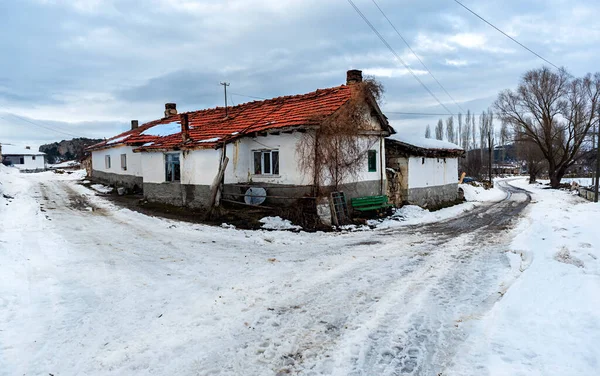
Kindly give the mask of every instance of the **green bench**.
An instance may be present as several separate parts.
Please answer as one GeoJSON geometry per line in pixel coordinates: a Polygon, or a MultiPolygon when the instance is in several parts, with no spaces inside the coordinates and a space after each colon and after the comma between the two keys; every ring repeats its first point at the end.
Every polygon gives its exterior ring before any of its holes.
{"type": "Polygon", "coordinates": [[[351,205],[353,209],[360,212],[375,211],[388,208],[394,205],[388,204],[388,196],[384,195],[378,196],[369,196],[354,198],[351,199],[351,205]]]}

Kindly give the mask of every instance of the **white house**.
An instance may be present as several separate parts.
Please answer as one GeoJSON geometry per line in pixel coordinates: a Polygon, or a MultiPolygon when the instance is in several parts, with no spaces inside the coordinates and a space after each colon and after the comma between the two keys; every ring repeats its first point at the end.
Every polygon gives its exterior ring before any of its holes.
{"type": "Polygon", "coordinates": [[[9,166],[13,166],[19,169],[23,172],[35,172],[44,171],[46,168],[45,153],[33,150],[28,146],[23,147],[5,144],[1,146],[2,163],[9,166]]]}
{"type": "MultiPolygon", "coordinates": [[[[326,177],[319,178],[302,167],[304,156],[299,150],[299,146],[315,135],[321,120],[334,116],[355,101],[353,94],[362,80],[361,71],[348,71],[346,84],[309,93],[251,102],[227,108],[222,107],[178,114],[175,104],[166,104],[164,117],[131,130],[92,147],[93,177],[106,178],[109,172],[115,180],[126,174],[117,175],[114,165],[108,166],[105,158],[124,153],[128,161],[133,159],[128,152],[139,158],[134,176],[141,178],[144,195],[149,201],[199,208],[210,206],[217,186],[221,186],[220,196],[225,200],[244,203],[244,193],[251,187],[264,188],[267,193],[267,205],[293,204],[299,198],[314,196],[316,187],[331,188],[332,182],[326,177]]],[[[386,186],[384,137],[394,132],[374,100],[364,100],[364,126],[356,132],[364,147],[359,174],[346,177],[337,188],[344,191],[348,197],[385,194],[386,186]]]]}
{"type": "Polygon", "coordinates": [[[438,208],[458,200],[458,158],[463,156],[464,150],[455,144],[439,140],[395,134],[386,139],[386,162],[388,170],[388,194],[392,202],[398,205],[405,203],[431,208],[438,208]]]}
{"type": "Polygon", "coordinates": [[[143,137],[138,137],[143,129],[138,128],[138,120],[132,120],[130,130],[124,133],[103,142],[93,145],[88,148],[91,152],[91,176],[96,180],[111,185],[116,185],[125,187],[135,191],[141,190],[143,185],[141,161],[141,154],[132,152],[134,148],[143,144],[143,137]],[[142,138],[137,142],[133,139],[142,138]]]}

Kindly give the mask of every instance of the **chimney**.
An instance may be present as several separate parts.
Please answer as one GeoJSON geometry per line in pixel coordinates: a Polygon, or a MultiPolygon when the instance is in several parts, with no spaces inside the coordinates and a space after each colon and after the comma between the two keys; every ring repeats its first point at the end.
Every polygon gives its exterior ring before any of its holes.
{"type": "Polygon", "coordinates": [[[26,146],[25,149],[30,150],[31,149],[30,146],[26,146]]]}
{"type": "Polygon", "coordinates": [[[164,115],[165,113],[165,118],[173,115],[177,115],[176,103],[166,103],[165,106],[165,110],[164,115]]]}
{"type": "Polygon", "coordinates": [[[348,70],[347,73],[347,85],[349,85],[362,82],[363,79],[361,70],[348,70]]]}
{"type": "Polygon", "coordinates": [[[186,113],[180,114],[181,130],[182,136],[182,141],[185,142],[189,140],[189,121],[187,112],[186,113]]]}
{"type": "Polygon", "coordinates": [[[138,120],[131,120],[131,130],[137,129],[139,125],[139,124],[138,120]]]}

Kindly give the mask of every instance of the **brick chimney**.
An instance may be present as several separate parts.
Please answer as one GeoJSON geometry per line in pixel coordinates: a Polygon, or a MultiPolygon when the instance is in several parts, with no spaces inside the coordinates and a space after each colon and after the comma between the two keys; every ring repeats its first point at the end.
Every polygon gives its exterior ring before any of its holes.
{"type": "Polygon", "coordinates": [[[348,70],[347,73],[347,82],[346,80],[347,85],[352,85],[350,84],[358,83],[363,81],[362,72],[361,70],[348,70]]]}
{"type": "Polygon", "coordinates": [[[165,106],[165,110],[164,115],[165,113],[165,118],[173,115],[177,115],[176,103],[166,103],[165,106]]]}
{"type": "Polygon", "coordinates": [[[137,129],[139,125],[139,124],[138,120],[131,120],[131,130],[137,129]]]}
{"type": "Polygon", "coordinates": [[[182,136],[182,141],[185,142],[189,140],[189,120],[187,112],[182,114],[180,114],[181,132],[182,136]]]}

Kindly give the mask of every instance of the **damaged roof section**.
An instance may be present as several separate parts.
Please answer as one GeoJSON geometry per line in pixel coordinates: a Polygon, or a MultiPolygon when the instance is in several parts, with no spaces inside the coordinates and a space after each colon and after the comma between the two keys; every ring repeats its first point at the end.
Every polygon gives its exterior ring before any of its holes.
{"type": "Polygon", "coordinates": [[[223,143],[242,137],[268,131],[311,127],[319,124],[317,119],[331,115],[351,99],[352,93],[351,87],[346,84],[337,87],[322,89],[306,94],[279,97],[267,100],[250,102],[227,108],[221,107],[171,115],[145,124],[90,147],[91,150],[115,146],[119,144],[137,146],[136,151],[143,151],[183,149],[214,148],[223,143]],[[182,115],[187,115],[187,135],[181,132],[186,128],[181,126],[182,115]]]}
{"type": "Polygon", "coordinates": [[[385,139],[386,145],[386,150],[390,148],[390,152],[394,151],[399,154],[406,156],[442,157],[460,157],[464,155],[464,150],[456,144],[441,140],[420,137],[408,136],[400,134],[394,134],[385,139]]]}

